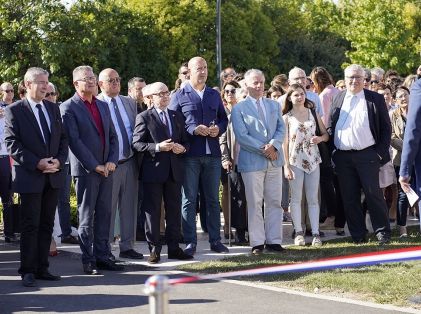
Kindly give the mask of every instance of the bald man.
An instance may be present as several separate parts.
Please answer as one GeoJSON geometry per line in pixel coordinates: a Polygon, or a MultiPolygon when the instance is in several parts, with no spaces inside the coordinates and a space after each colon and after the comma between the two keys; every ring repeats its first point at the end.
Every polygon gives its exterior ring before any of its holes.
{"type": "Polygon", "coordinates": [[[118,208],[120,222],[120,243],[119,241],[120,252],[119,257],[133,259],[142,259],[144,255],[134,250],[137,216],[137,205],[138,177],[139,169],[131,146],[135,120],[137,112],[135,101],[129,97],[120,95],[121,85],[120,86],[121,79],[116,70],[108,68],[101,71],[99,75],[98,84],[102,93],[98,95],[98,99],[105,101],[108,105],[113,123],[118,137],[119,155],[118,165],[113,175],[112,202],[111,212],[110,237],[110,244],[114,239],[114,229],[116,212],[118,208]]]}
{"type": "Polygon", "coordinates": [[[183,189],[182,220],[184,239],[187,244],[185,251],[188,255],[194,255],[196,251],[197,240],[196,227],[196,202],[199,186],[199,178],[206,183],[203,188],[203,193],[206,201],[207,227],[209,234],[210,250],[219,253],[228,253],[228,248],[221,243],[220,230],[220,216],[219,197],[220,163],[221,153],[219,145],[219,138],[226,130],[228,121],[220,95],[216,90],[206,86],[208,71],[206,60],[200,57],[194,57],[188,63],[190,79],[184,86],[172,95],[169,108],[183,114],[185,119],[185,128],[190,135],[190,150],[186,153],[183,189]]]}

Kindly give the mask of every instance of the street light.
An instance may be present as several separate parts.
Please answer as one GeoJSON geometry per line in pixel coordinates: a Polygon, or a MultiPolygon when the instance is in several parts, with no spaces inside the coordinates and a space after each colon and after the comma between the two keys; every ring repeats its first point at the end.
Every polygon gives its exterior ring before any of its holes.
{"type": "Polygon", "coordinates": [[[217,78],[218,86],[221,86],[220,77],[222,69],[222,64],[221,43],[221,15],[220,11],[221,5],[221,0],[217,0],[216,7],[216,53],[217,73],[217,78]]]}

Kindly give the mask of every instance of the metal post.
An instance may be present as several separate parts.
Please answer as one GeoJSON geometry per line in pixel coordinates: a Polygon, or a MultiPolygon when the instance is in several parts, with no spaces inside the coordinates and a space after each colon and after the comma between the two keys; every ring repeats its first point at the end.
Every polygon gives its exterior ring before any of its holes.
{"type": "Polygon", "coordinates": [[[221,86],[220,76],[221,74],[222,68],[222,64],[221,43],[221,11],[220,13],[221,5],[221,0],[217,0],[216,5],[216,51],[217,71],[217,78],[218,86],[221,86]]]}
{"type": "Polygon", "coordinates": [[[167,276],[161,275],[156,275],[148,278],[145,283],[145,287],[144,291],[149,297],[149,302],[150,314],[168,314],[169,312],[169,280],[167,276]]]}

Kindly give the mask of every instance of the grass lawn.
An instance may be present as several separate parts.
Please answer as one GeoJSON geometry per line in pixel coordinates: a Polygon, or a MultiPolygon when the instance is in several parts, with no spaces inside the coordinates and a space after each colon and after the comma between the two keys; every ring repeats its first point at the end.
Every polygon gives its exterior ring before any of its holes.
{"type": "MultiPolygon", "coordinates": [[[[411,307],[421,309],[421,305],[410,301],[412,297],[421,296],[421,261],[393,263],[354,268],[346,268],[326,271],[255,276],[245,276],[238,279],[266,284],[284,288],[363,300],[411,307]]],[[[329,257],[343,256],[360,253],[380,251],[406,247],[421,246],[421,238],[418,226],[408,227],[409,238],[403,241],[394,233],[391,244],[384,246],[378,246],[374,237],[367,244],[359,245],[354,245],[348,237],[324,242],[321,248],[291,246],[282,254],[264,254],[260,256],[244,256],[232,257],[217,261],[213,261],[184,265],[179,267],[180,270],[198,273],[214,273],[291,263],[314,260],[329,257]]]]}

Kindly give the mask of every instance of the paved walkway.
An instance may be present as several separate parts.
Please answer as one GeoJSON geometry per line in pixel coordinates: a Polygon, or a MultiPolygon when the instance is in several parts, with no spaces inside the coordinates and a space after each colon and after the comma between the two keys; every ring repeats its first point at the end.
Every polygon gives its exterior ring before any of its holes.
{"type": "MultiPolygon", "coordinates": [[[[15,244],[7,244],[0,240],[0,313],[38,313],[61,312],[124,313],[148,313],[148,299],[143,290],[143,284],[149,276],[156,274],[165,274],[172,277],[176,266],[187,262],[169,262],[166,258],[166,254],[162,254],[162,263],[152,267],[144,261],[138,262],[128,261],[124,272],[110,272],[104,271],[102,276],[88,276],[83,274],[80,259],[80,251],[78,246],[64,245],[59,246],[60,255],[50,259],[51,264],[50,269],[52,273],[61,275],[63,280],[56,282],[38,281],[39,286],[35,288],[26,288],[22,286],[17,271],[19,264],[19,247],[15,244]]],[[[233,280],[218,281],[199,282],[173,287],[170,292],[170,313],[261,313],[326,313],[333,310],[342,314],[349,313],[380,313],[417,312],[412,310],[328,297],[312,294],[266,287],[255,283],[249,283],[233,280]]],[[[198,237],[198,250],[194,262],[220,258],[240,254],[249,254],[251,247],[230,247],[230,254],[215,254],[209,250],[207,235],[199,232],[198,237]]],[[[292,244],[291,233],[291,224],[285,223],[284,228],[284,244],[292,244]]],[[[147,256],[147,247],[145,242],[138,242],[135,247],[147,256]]],[[[334,231],[328,231],[325,239],[335,238],[334,231]]],[[[112,252],[118,257],[118,249],[112,252]]]]}

